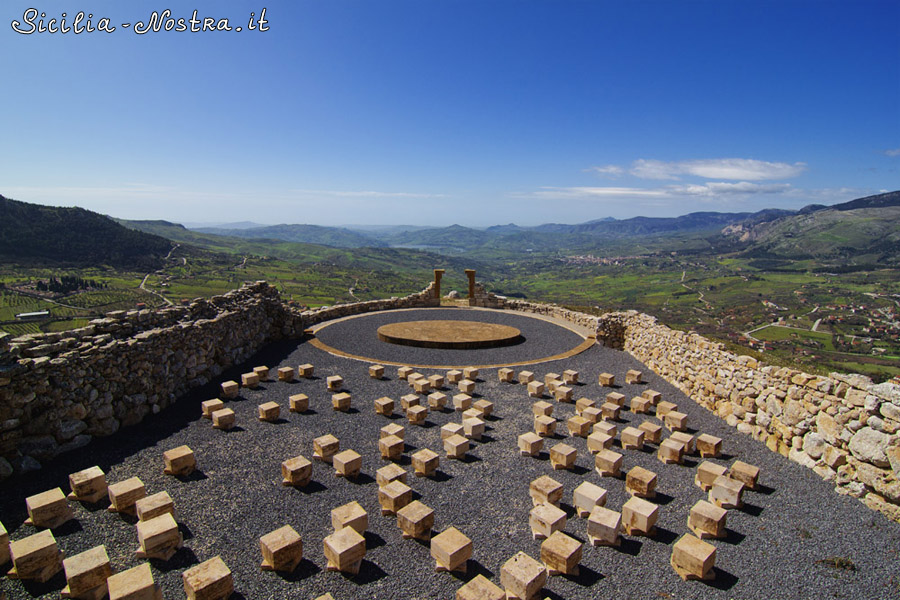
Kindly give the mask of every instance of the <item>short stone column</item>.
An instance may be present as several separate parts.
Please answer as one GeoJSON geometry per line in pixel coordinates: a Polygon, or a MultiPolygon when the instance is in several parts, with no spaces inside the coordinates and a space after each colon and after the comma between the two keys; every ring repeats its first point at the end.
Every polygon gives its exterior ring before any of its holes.
{"type": "Polygon", "coordinates": [[[441,296],[441,281],[442,277],[445,272],[445,269],[434,269],[434,294],[436,299],[440,302],[441,296]]]}
{"type": "Polygon", "coordinates": [[[466,269],[465,272],[468,279],[468,298],[470,302],[474,301],[475,297],[475,277],[476,271],[473,269],[466,269]]]}

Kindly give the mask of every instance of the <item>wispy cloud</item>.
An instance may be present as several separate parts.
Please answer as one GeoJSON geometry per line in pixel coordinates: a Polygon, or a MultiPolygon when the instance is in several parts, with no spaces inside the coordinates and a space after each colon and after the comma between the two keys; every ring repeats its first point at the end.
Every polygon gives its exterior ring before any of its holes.
{"type": "Polygon", "coordinates": [[[544,186],[535,191],[518,194],[511,194],[512,197],[528,198],[561,199],[591,198],[598,199],[619,200],[627,198],[661,198],[667,196],[667,192],[662,189],[632,188],[626,187],[558,187],[544,186]]]}
{"type": "Polygon", "coordinates": [[[695,184],[668,186],[667,190],[674,195],[702,196],[709,197],[728,195],[751,195],[785,193],[792,189],[791,184],[758,184],[747,182],[732,183],[728,182],[710,182],[702,184],[695,184]]]}
{"type": "Polygon", "coordinates": [[[889,149],[884,152],[884,154],[890,157],[896,157],[900,156],[900,148],[897,148],[893,149],[889,149]]]}
{"type": "Polygon", "coordinates": [[[446,198],[445,194],[424,193],[412,192],[389,192],[370,190],[326,190],[304,189],[295,189],[290,192],[304,195],[315,196],[326,196],[346,198],[415,198],[419,199],[436,198],[446,198]]]}
{"type": "Polygon", "coordinates": [[[786,179],[797,176],[806,170],[806,164],[801,162],[791,164],[738,158],[720,158],[669,162],[646,159],[636,160],[629,171],[632,175],[646,179],[668,179],[677,180],[683,175],[690,175],[710,179],[743,180],[753,181],[786,179]]]}
{"type": "Polygon", "coordinates": [[[585,171],[597,174],[601,176],[613,178],[621,176],[625,171],[623,167],[616,165],[605,165],[603,166],[596,166],[585,169],[585,171]]]}

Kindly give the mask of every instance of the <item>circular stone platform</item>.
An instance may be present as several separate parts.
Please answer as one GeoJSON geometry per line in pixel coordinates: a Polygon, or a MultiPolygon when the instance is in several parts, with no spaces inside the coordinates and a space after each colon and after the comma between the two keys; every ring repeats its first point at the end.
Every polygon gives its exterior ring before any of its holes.
{"type": "Polygon", "coordinates": [[[525,341],[519,329],[506,325],[473,321],[445,320],[435,320],[431,321],[408,321],[388,324],[377,328],[378,338],[382,341],[394,344],[428,348],[470,349],[492,348],[515,345],[525,341]]]}

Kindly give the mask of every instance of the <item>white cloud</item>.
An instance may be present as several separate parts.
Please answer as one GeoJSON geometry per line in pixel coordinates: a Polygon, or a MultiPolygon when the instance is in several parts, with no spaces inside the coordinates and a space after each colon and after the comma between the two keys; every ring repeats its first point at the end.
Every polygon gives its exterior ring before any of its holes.
{"type": "Polygon", "coordinates": [[[889,149],[884,152],[884,154],[890,157],[896,157],[900,156],[900,148],[897,148],[893,149],[889,149]]]}
{"type": "Polygon", "coordinates": [[[756,184],[748,182],[731,183],[727,182],[710,182],[702,184],[694,184],[671,186],[666,188],[676,195],[705,196],[712,197],[726,195],[750,195],[784,193],[792,189],[790,184],[756,184]]]}
{"type": "Polygon", "coordinates": [[[646,179],[679,179],[679,175],[691,175],[709,179],[748,180],[754,181],[761,180],[784,179],[794,177],[806,170],[805,163],[798,162],[793,164],[736,158],[724,158],[722,159],[709,159],[669,162],[647,159],[639,159],[633,163],[629,173],[635,176],[646,179]]]}
{"type": "Polygon", "coordinates": [[[602,176],[614,178],[620,176],[624,173],[623,167],[616,165],[605,165],[603,166],[596,166],[586,169],[586,171],[598,174],[602,176]]]}
{"type": "Polygon", "coordinates": [[[701,184],[672,185],[653,188],[621,187],[586,187],[582,186],[564,187],[542,187],[535,191],[510,195],[510,197],[540,199],[589,199],[613,202],[646,199],[672,199],[694,197],[705,201],[728,197],[779,194],[789,194],[795,190],[790,184],[760,184],[748,182],[709,182],[701,184]]]}
{"type": "Polygon", "coordinates": [[[298,194],[314,196],[329,196],[347,198],[354,198],[358,197],[367,198],[416,198],[420,199],[427,198],[443,198],[447,195],[441,194],[406,192],[386,192],[370,190],[325,190],[303,189],[290,190],[298,194]]]}
{"type": "Polygon", "coordinates": [[[662,189],[634,188],[624,187],[551,187],[547,186],[533,192],[523,194],[513,195],[515,197],[539,198],[548,199],[564,199],[587,198],[617,200],[624,198],[657,198],[667,196],[667,192],[662,189]]]}

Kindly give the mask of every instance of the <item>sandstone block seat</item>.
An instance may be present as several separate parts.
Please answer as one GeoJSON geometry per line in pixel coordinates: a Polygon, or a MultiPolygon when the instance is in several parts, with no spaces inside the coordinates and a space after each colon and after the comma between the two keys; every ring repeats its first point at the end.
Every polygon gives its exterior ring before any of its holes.
{"type": "Polygon", "coordinates": [[[564,529],[567,521],[566,513],[564,511],[550,503],[542,503],[533,507],[529,514],[529,523],[534,539],[545,539],[557,531],[564,529]]]}
{"type": "Polygon", "coordinates": [[[434,392],[428,395],[428,405],[430,409],[435,410],[443,410],[447,403],[447,395],[443,393],[439,392],[434,392]]]}
{"type": "Polygon", "coordinates": [[[368,526],[368,517],[367,513],[358,502],[354,501],[336,508],[331,511],[331,516],[332,526],[335,532],[339,531],[345,527],[349,527],[355,530],[360,534],[364,534],[368,526]]]}
{"type": "Polygon", "coordinates": [[[326,377],[326,384],[328,391],[337,392],[341,390],[343,386],[343,378],[338,375],[326,377]]]}
{"type": "Polygon", "coordinates": [[[563,485],[547,475],[543,475],[533,480],[529,485],[529,494],[532,500],[534,506],[545,503],[557,506],[561,500],[563,495],[563,485]]]}
{"type": "Polygon", "coordinates": [[[66,577],[66,585],[59,595],[65,598],[100,600],[108,595],[107,580],[112,574],[112,570],[107,552],[104,546],[100,545],[63,560],[63,566],[66,577]]]}
{"type": "Polygon", "coordinates": [[[361,564],[366,552],[365,537],[350,527],[346,527],[331,534],[324,539],[324,553],[327,560],[327,570],[334,571],[339,571],[354,575],[358,574],[361,564]]]}
{"type": "Polygon", "coordinates": [[[309,397],[305,394],[297,394],[289,396],[289,411],[295,413],[303,413],[309,411],[309,397]]]}
{"type": "Polygon", "coordinates": [[[464,436],[470,439],[480,441],[485,431],[485,423],[482,419],[473,417],[463,419],[462,423],[464,430],[464,436]]]}
{"type": "Polygon", "coordinates": [[[397,373],[398,379],[404,380],[404,381],[408,379],[409,375],[415,371],[407,366],[402,366],[398,368],[397,373]]]}
{"type": "Polygon", "coordinates": [[[146,496],[146,490],[144,485],[139,478],[133,477],[123,481],[108,486],[108,494],[111,504],[108,510],[111,512],[119,512],[134,515],[136,510],[135,503],[140,499],[146,496]]]}
{"type": "Polygon", "coordinates": [[[278,380],[284,382],[290,382],[294,381],[295,377],[295,370],[291,367],[282,367],[277,369],[278,380]]]}
{"type": "Polygon", "coordinates": [[[400,460],[402,454],[405,448],[405,444],[404,440],[396,436],[388,436],[379,439],[379,450],[382,459],[387,460],[396,461],[400,460]]]}
{"type": "Polygon", "coordinates": [[[258,376],[260,382],[267,381],[268,379],[270,369],[266,366],[258,366],[253,368],[253,372],[258,376]]]}
{"type": "Polygon", "coordinates": [[[584,481],[575,488],[573,495],[573,504],[579,517],[586,518],[590,515],[594,508],[598,506],[605,506],[607,498],[607,490],[604,489],[588,481],[584,481]]]}
{"type": "Polygon", "coordinates": [[[429,411],[426,406],[418,405],[412,406],[407,410],[407,419],[411,425],[417,425],[421,426],[425,424],[429,411]]]}
{"type": "Polygon", "coordinates": [[[188,600],[224,600],[230,597],[234,591],[232,573],[220,556],[216,556],[185,571],[182,575],[183,583],[186,594],[188,600]]]}
{"type": "Polygon", "coordinates": [[[637,414],[646,414],[650,412],[650,407],[652,404],[651,400],[643,397],[633,397],[630,403],[630,408],[632,413],[637,414]]]}
{"type": "Polygon", "coordinates": [[[614,437],[601,432],[596,431],[587,436],[587,447],[590,452],[595,454],[604,450],[609,450],[612,446],[614,441],[614,437]]]}
{"type": "Polygon", "coordinates": [[[715,479],[712,486],[708,492],[709,502],[726,509],[739,508],[743,505],[742,496],[745,487],[743,483],[733,478],[730,476],[720,476],[715,479]]]}
{"type": "Polygon", "coordinates": [[[167,512],[146,521],[139,521],[136,526],[139,545],[136,555],[140,558],[152,558],[164,561],[169,561],[183,544],[183,537],[171,513],[167,512]]]}
{"type": "Polygon", "coordinates": [[[234,381],[226,381],[220,385],[223,398],[228,399],[233,399],[238,397],[239,393],[240,387],[238,383],[234,381]]]}
{"type": "Polygon", "coordinates": [[[338,453],[340,446],[338,438],[330,434],[328,434],[318,437],[313,440],[314,454],[314,458],[324,462],[331,463],[334,455],[338,453]]]}
{"type": "Polygon", "coordinates": [[[136,514],[139,521],[146,521],[167,513],[174,517],[175,514],[174,503],[170,495],[166,491],[162,491],[155,494],[139,499],[135,504],[136,514]]]}
{"type": "Polygon", "coordinates": [[[434,390],[438,390],[443,388],[445,381],[443,376],[435,374],[428,377],[427,379],[430,386],[434,390]]]}
{"type": "MultiPolygon", "coordinates": [[[[67,498],[70,500],[75,500],[88,503],[96,503],[108,495],[107,488],[107,484],[104,472],[97,465],[89,468],[69,475],[69,480],[71,491],[67,498]]],[[[0,561],[1,564],[6,561],[0,561]]]]}
{"type": "Polygon", "coordinates": [[[436,471],[439,464],[439,455],[428,449],[422,449],[415,453],[411,456],[414,472],[416,477],[432,477],[436,471]]]}
{"type": "Polygon", "coordinates": [[[655,390],[651,389],[647,389],[642,392],[641,396],[646,399],[650,400],[652,405],[657,405],[662,399],[662,394],[655,390]]]}
{"type": "Polygon", "coordinates": [[[292,573],[303,559],[303,545],[301,536],[291,525],[286,525],[263,536],[259,539],[262,558],[261,569],[265,571],[275,571],[287,573],[292,573]]]}
{"type": "Polygon", "coordinates": [[[639,466],[634,466],[628,473],[626,477],[626,491],[633,496],[644,498],[653,498],[656,496],[657,474],[644,468],[639,466]]]}
{"type": "Polygon", "coordinates": [[[704,461],[698,466],[695,477],[695,484],[705,492],[709,491],[718,477],[727,475],[727,468],[709,461],[704,461]]]}
{"type": "Polygon", "coordinates": [[[394,463],[392,463],[381,468],[376,471],[376,481],[378,486],[381,487],[390,483],[398,480],[404,483],[407,481],[407,471],[402,467],[394,463]]]}
{"type": "Polygon", "coordinates": [[[385,416],[392,416],[394,409],[394,400],[388,397],[382,397],[374,400],[375,413],[385,416]]]}
{"type": "Polygon", "coordinates": [[[507,600],[535,600],[539,595],[540,590],[545,586],[547,579],[546,566],[523,552],[519,552],[501,566],[501,585],[505,588],[507,600]]]}
{"type": "Polygon", "coordinates": [[[588,538],[593,546],[619,546],[621,542],[620,534],[621,528],[621,514],[603,506],[596,506],[591,512],[588,518],[587,525],[587,532],[588,538]]]}
{"type": "Polygon", "coordinates": [[[677,411],[678,406],[674,403],[666,401],[660,401],[656,406],[656,415],[659,419],[663,419],[668,413],[673,411],[677,411]]]}
{"type": "Polygon", "coordinates": [[[553,405],[551,403],[544,401],[538,401],[532,404],[532,412],[534,416],[552,416],[553,409],[553,405]]]}
{"type": "Polygon", "coordinates": [[[526,456],[535,456],[540,453],[543,446],[543,438],[533,432],[528,432],[521,434],[518,438],[518,445],[521,455],[526,456]]]}
{"type": "Polygon", "coordinates": [[[395,423],[390,424],[385,426],[380,429],[380,437],[396,436],[402,439],[405,439],[405,428],[402,426],[395,423]]]}
{"type": "Polygon", "coordinates": [[[163,454],[165,474],[180,477],[185,477],[191,474],[196,468],[196,459],[194,453],[188,445],[183,445],[167,451],[163,454]]]}
{"type": "Polygon", "coordinates": [[[602,418],[604,419],[615,420],[619,420],[620,416],[621,407],[618,405],[610,402],[606,402],[600,407],[602,418]]]}
{"type": "Polygon", "coordinates": [[[614,404],[620,407],[624,407],[626,398],[625,395],[618,392],[608,392],[604,402],[614,404]]]}
{"type": "Polygon", "coordinates": [[[434,525],[434,511],[420,501],[416,500],[409,503],[397,510],[398,526],[402,533],[402,538],[409,539],[413,538],[423,540],[429,540],[431,537],[431,531],[434,525]]]}
{"type": "Polygon", "coordinates": [[[67,501],[65,494],[58,487],[26,498],[26,506],[28,514],[25,524],[41,528],[54,529],[75,518],[74,514],[67,501]]]}
{"type": "Polygon", "coordinates": [[[546,565],[549,576],[562,574],[576,576],[580,573],[578,566],[581,560],[583,548],[582,543],[560,531],[556,531],[541,544],[541,560],[546,565]]]}
{"type": "Polygon", "coordinates": [[[615,375],[608,373],[600,373],[598,377],[598,381],[599,385],[606,387],[611,387],[615,385],[615,375]]]}
{"type": "Polygon", "coordinates": [[[282,486],[303,487],[307,485],[311,479],[312,471],[312,464],[308,459],[301,455],[283,461],[281,466],[282,478],[282,486]]]}
{"type": "Polygon", "coordinates": [[[441,428],[441,439],[443,440],[456,435],[464,436],[465,430],[461,423],[451,423],[444,424],[441,428]]]}
{"type": "Polygon", "coordinates": [[[143,563],[135,567],[112,575],[106,581],[110,600],[163,600],[162,592],[160,586],[155,583],[149,563],[143,563]]]}
{"type": "Polygon", "coordinates": [[[726,536],[726,521],[727,511],[715,505],[703,500],[699,500],[691,509],[687,523],[689,529],[700,539],[711,538],[721,538],[726,536]]]}
{"type": "Polygon", "coordinates": [[[412,489],[404,483],[400,481],[394,481],[384,486],[378,488],[378,499],[382,511],[382,515],[395,515],[398,510],[409,504],[412,500],[412,489]]]}
{"type": "Polygon", "coordinates": [[[595,455],[595,469],[598,474],[605,477],[619,477],[621,472],[621,468],[623,460],[623,456],[610,450],[602,450],[595,455]]]}
{"type": "Polygon", "coordinates": [[[469,440],[467,437],[460,435],[453,435],[443,440],[443,446],[448,458],[460,460],[465,457],[469,449],[469,440]]]}
{"type": "Polygon", "coordinates": [[[528,384],[534,381],[534,373],[530,371],[521,371],[518,375],[518,382],[521,384],[528,384]]]}
{"type": "Polygon", "coordinates": [[[752,490],[756,490],[758,486],[758,480],[760,472],[760,468],[741,461],[736,461],[729,470],[729,477],[743,483],[746,488],[752,490]]]}
{"type": "Polygon", "coordinates": [[[475,390],[475,382],[469,379],[463,379],[458,382],[457,386],[460,392],[466,394],[472,394],[475,390]]]}
{"type": "Polygon", "coordinates": [[[594,432],[598,432],[606,434],[613,437],[617,435],[618,428],[615,424],[608,421],[601,421],[593,425],[592,430],[594,432]]]}
{"type": "Polygon", "coordinates": [[[234,428],[235,418],[235,414],[233,410],[229,408],[226,408],[213,412],[211,416],[213,428],[221,430],[228,430],[234,428]]]}
{"type": "Polygon", "coordinates": [[[645,536],[653,536],[655,532],[655,527],[658,517],[658,506],[654,504],[636,496],[632,496],[623,506],[621,515],[623,528],[626,533],[630,535],[645,536]]]}
{"type": "Polygon", "coordinates": [[[478,368],[471,367],[467,367],[463,369],[463,377],[470,380],[474,382],[479,378],[480,372],[478,368]]]}
{"type": "Polygon", "coordinates": [[[472,405],[472,399],[469,395],[464,393],[460,393],[453,396],[453,401],[454,409],[458,412],[463,412],[470,409],[472,405]]]}
{"type": "Polygon", "coordinates": [[[582,397],[576,401],[575,406],[576,414],[581,415],[586,408],[596,407],[596,402],[592,399],[586,397],[582,397]]]}
{"type": "Polygon", "coordinates": [[[481,413],[482,417],[486,419],[490,417],[493,411],[494,407],[494,403],[483,399],[479,399],[473,403],[473,408],[477,410],[481,413]]]}
{"type": "Polygon", "coordinates": [[[553,391],[554,397],[557,402],[563,402],[568,403],[572,402],[573,394],[572,388],[564,385],[557,386],[553,391]]]}
{"type": "Polygon", "coordinates": [[[378,379],[382,379],[385,371],[385,367],[381,365],[370,365],[368,369],[368,373],[371,378],[378,379]]]}
{"type": "Polygon", "coordinates": [[[479,574],[457,590],[453,600],[506,600],[506,594],[504,590],[493,583],[483,575],[479,574]]]}
{"type": "Polygon", "coordinates": [[[551,417],[543,415],[534,417],[534,429],[537,434],[542,437],[550,437],[554,435],[557,421],[551,417]]]}
{"type": "Polygon", "coordinates": [[[460,382],[463,378],[463,372],[455,369],[446,372],[446,380],[450,383],[456,384],[460,382]]]}
{"type": "Polygon", "coordinates": [[[573,385],[578,383],[580,375],[578,371],[569,369],[564,371],[562,375],[562,380],[567,384],[573,385]]]}
{"type": "Polygon", "coordinates": [[[637,370],[627,370],[625,378],[626,384],[638,384],[642,383],[642,372],[637,370]]]}
{"type": "Polygon", "coordinates": [[[544,384],[540,382],[536,381],[531,381],[527,386],[528,395],[535,398],[539,398],[543,397],[544,393],[544,384]]]}
{"type": "Polygon", "coordinates": [[[42,583],[47,582],[63,568],[63,553],[59,549],[56,541],[50,530],[44,530],[30,536],[10,542],[9,547],[10,557],[14,566],[6,575],[11,579],[32,580],[42,583]]]}
{"type": "Polygon", "coordinates": [[[696,448],[701,457],[706,458],[717,458],[721,455],[722,439],[708,434],[701,434],[696,439],[696,448]]]}
{"type": "Polygon", "coordinates": [[[431,539],[430,552],[436,563],[436,571],[448,571],[464,573],[467,571],[467,563],[473,552],[473,545],[471,540],[456,528],[451,526],[431,539]]]}
{"type": "Polygon", "coordinates": [[[314,365],[307,363],[298,366],[297,371],[298,376],[302,378],[312,378],[314,373],[314,365]]]}
{"type": "Polygon", "coordinates": [[[362,458],[360,454],[353,450],[347,449],[333,455],[332,459],[332,463],[335,469],[335,475],[341,477],[355,479],[360,473],[362,462],[362,458]]]}
{"type": "Polygon", "coordinates": [[[688,417],[686,414],[676,411],[669,411],[664,418],[665,427],[671,431],[682,432],[686,430],[687,426],[688,417]]]}
{"type": "Polygon", "coordinates": [[[713,569],[715,563],[716,547],[688,533],[683,536],[674,544],[670,561],[671,566],[683,580],[714,580],[715,573],[713,569]]]}
{"type": "Polygon", "coordinates": [[[260,421],[270,422],[274,422],[278,420],[280,415],[280,405],[276,402],[268,402],[258,406],[258,417],[260,421]]]}
{"type": "Polygon", "coordinates": [[[620,436],[620,441],[623,449],[634,449],[639,450],[643,448],[644,439],[645,433],[641,430],[631,426],[624,428],[620,436]]]}
{"type": "Polygon", "coordinates": [[[428,394],[432,389],[431,383],[427,378],[421,377],[414,382],[413,388],[416,393],[423,394],[428,394]]]}
{"type": "Polygon", "coordinates": [[[670,438],[668,438],[660,443],[658,449],[657,456],[660,461],[666,464],[681,464],[683,460],[684,448],[683,444],[670,438]]]}
{"type": "Polygon", "coordinates": [[[566,444],[561,443],[553,446],[550,450],[550,459],[551,465],[554,470],[571,469],[575,466],[577,456],[577,452],[575,448],[566,444]]]}
{"type": "Polygon", "coordinates": [[[514,371],[509,368],[502,368],[498,370],[498,380],[501,382],[512,383],[514,378],[514,371]]]}
{"type": "Polygon", "coordinates": [[[347,412],[351,409],[352,399],[350,393],[342,392],[332,395],[332,407],[334,411],[347,412]]]}
{"type": "Polygon", "coordinates": [[[252,389],[254,389],[258,387],[260,380],[259,375],[255,372],[251,372],[242,374],[241,379],[242,386],[252,389]]]}
{"type": "Polygon", "coordinates": [[[574,415],[567,420],[567,428],[571,436],[587,438],[592,427],[592,423],[585,418],[579,415],[574,415]]]}
{"type": "Polygon", "coordinates": [[[212,399],[201,402],[201,409],[203,418],[212,419],[212,413],[225,408],[224,403],[219,399],[212,399]]]}
{"type": "Polygon", "coordinates": [[[644,440],[646,443],[659,444],[661,440],[662,432],[662,427],[649,421],[643,421],[638,428],[645,433],[644,440]]]}

